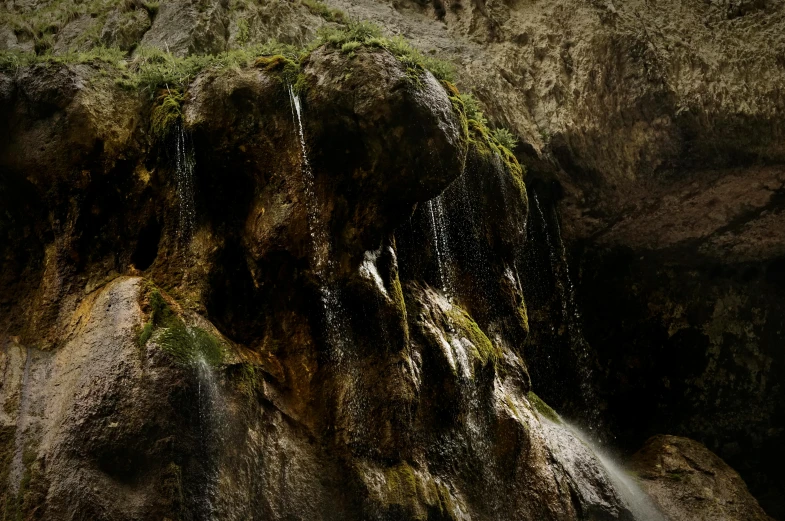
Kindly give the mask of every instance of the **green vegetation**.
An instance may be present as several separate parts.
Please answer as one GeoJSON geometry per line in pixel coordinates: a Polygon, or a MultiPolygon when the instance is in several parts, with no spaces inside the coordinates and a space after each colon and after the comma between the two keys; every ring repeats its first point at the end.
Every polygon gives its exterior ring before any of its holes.
{"type": "Polygon", "coordinates": [[[178,89],[173,90],[167,89],[160,94],[157,103],[151,113],[151,132],[159,139],[163,140],[177,122],[181,120],[182,116],[182,103],[184,99],[183,93],[178,89]]]}
{"type": "Polygon", "coordinates": [[[528,395],[528,400],[538,413],[541,416],[555,423],[561,423],[561,419],[557,413],[536,395],[533,391],[529,391],[528,395]]]}
{"type": "Polygon", "coordinates": [[[448,312],[449,319],[457,329],[461,331],[465,336],[474,346],[476,350],[475,354],[482,364],[493,363],[495,364],[502,355],[501,349],[494,345],[481,329],[477,323],[466,312],[459,308],[454,306],[448,312]]]}
{"type": "Polygon", "coordinates": [[[332,9],[322,2],[318,0],[301,0],[301,3],[313,14],[320,17],[329,22],[340,23],[344,23],[348,18],[344,12],[336,9],[332,9]]]}
{"type": "Polygon", "coordinates": [[[220,339],[202,328],[187,326],[182,320],[172,309],[158,290],[154,289],[150,293],[149,302],[151,310],[150,319],[141,330],[138,340],[139,347],[143,348],[153,335],[159,330],[156,342],[176,362],[183,365],[189,365],[198,359],[202,359],[212,366],[218,366],[223,362],[224,354],[224,347],[220,339]]]}
{"type": "Polygon", "coordinates": [[[220,340],[209,332],[199,327],[190,327],[182,323],[162,330],[157,340],[161,348],[165,351],[178,363],[182,365],[189,365],[200,358],[212,366],[219,366],[223,360],[224,350],[220,340]]]}
{"type": "Polygon", "coordinates": [[[491,135],[494,140],[501,146],[505,148],[510,151],[514,151],[518,144],[518,139],[510,131],[505,128],[497,128],[492,131],[491,135]]]}
{"type": "MultiPolygon", "coordinates": [[[[320,46],[330,47],[352,56],[362,48],[387,50],[405,66],[407,77],[416,85],[422,85],[423,74],[428,70],[442,82],[460,118],[467,144],[482,155],[498,155],[524,195],[523,170],[512,152],[517,145],[517,139],[509,130],[502,128],[490,130],[478,100],[470,93],[460,93],[452,83],[456,71],[452,64],[424,54],[400,36],[386,37],[378,25],[365,21],[348,20],[343,13],[331,9],[318,0],[300,0],[311,12],[339,25],[322,28],[314,42],[304,48],[273,41],[260,45],[245,46],[251,34],[246,18],[238,21],[238,41],[243,47],[214,55],[194,55],[178,57],[157,48],[140,46],[130,59],[123,51],[97,46],[89,51],[54,54],[50,52],[25,53],[0,51],[0,70],[13,70],[36,63],[89,63],[114,69],[116,84],[122,88],[139,92],[157,101],[152,111],[151,132],[159,139],[165,137],[169,130],[182,116],[182,103],[186,96],[188,87],[199,73],[212,69],[218,71],[230,68],[256,66],[277,74],[283,84],[292,85],[298,92],[304,90],[306,84],[300,68],[310,52],[320,46]]],[[[103,16],[118,6],[118,0],[91,0],[79,4],[58,0],[32,15],[21,16],[12,12],[2,15],[18,28],[23,26],[38,39],[53,38],[66,23],[82,15],[103,16]]],[[[144,6],[152,16],[158,9],[158,2],[145,2],[144,6]]]]}
{"type": "Polygon", "coordinates": [[[420,77],[425,71],[429,71],[439,80],[453,81],[455,70],[450,63],[425,55],[411,45],[401,36],[390,38],[383,36],[382,30],[378,25],[364,21],[351,21],[343,26],[324,28],[319,33],[316,45],[325,45],[338,49],[348,54],[353,52],[361,47],[386,49],[394,55],[407,69],[407,75],[414,81],[418,82],[420,77]]]}
{"type": "Polygon", "coordinates": [[[300,72],[300,61],[280,54],[276,54],[271,56],[262,56],[255,61],[255,66],[263,69],[269,72],[276,73],[283,85],[292,86],[296,93],[303,91],[305,79],[300,72]]]}
{"type": "Polygon", "coordinates": [[[257,394],[261,389],[263,379],[262,370],[257,366],[247,362],[244,362],[231,368],[232,376],[232,380],[236,382],[236,385],[239,392],[249,398],[255,398],[257,394]]]}

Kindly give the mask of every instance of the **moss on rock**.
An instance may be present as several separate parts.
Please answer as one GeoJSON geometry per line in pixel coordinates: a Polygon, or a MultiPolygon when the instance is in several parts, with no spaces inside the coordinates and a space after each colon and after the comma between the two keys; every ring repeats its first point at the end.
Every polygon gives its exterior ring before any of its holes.
{"type": "Polygon", "coordinates": [[[470,315],[460,308],[453,306],[447,313],[449,318],[453,325],[458,330],[469,340],[476,350],[476,355],[483,365],[490,363],[495,364],[503,354],[499,347],[495,346],[470,315]]]}
{"type": "Polygon", "coordinates": [[[530,391],[527,395],[529,402],[535,409],[539,415],[553,422],[558,423],[562,421],[558,414],[532,391],[530,391]]]}

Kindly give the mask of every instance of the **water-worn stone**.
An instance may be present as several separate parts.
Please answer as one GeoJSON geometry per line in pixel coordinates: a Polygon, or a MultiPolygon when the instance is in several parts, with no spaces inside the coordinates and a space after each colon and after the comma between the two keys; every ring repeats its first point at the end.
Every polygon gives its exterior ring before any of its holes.
{"type": "Polygon", "coordinates": [[[748,491],[744,482],[736,472],[717,456],[700,443],[683,437],[659,435],[649,439],[645,444],[631,459],[631,468],[636,473],[642,486],[672,521],[712,521],[716,520],[739,521],[767,521],[771,520],[748,491]]]}

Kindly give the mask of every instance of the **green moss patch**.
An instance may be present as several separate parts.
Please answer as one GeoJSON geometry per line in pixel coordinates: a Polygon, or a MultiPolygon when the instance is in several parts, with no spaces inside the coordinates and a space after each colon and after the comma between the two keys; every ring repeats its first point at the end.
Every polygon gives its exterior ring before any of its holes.
{"type": "Polygon", "coordinates": [[[527,396],[529,401],[539,415],[555,423],[561,423],[561,419],[558,414],[532,391],[530,391],[527,396]]]}
{"type": "Polygon", "coordinates": [[[476,350],[475,356],[484,364],[493,363],[495,364],[502,355],[501,349],[495,346],[474,320],[464,311],[456,307],[452,307],[448,312],[448,316],[454,327],[460,331],[474,346],[476,350]]]}
{"type": "Polygon", "coordinates": [[[153,289],[150,293],[149,300],[150,310],[150,319],[140,331],[138,341],[140,348],[144,347],[150,339],[155,336],[156,342],[176,363],[183,365],[189,365],[198,360],[203,360],[211,366],[218,366],[222,364],[224,357],[224,346],[222,341],[207,330],[198,327],[188,326],[182,320],[171,308],[158,289],[153,289]]]}
{"type": "Polygon", "coordinates": [[[456,72],[454,66],[448,62],[425,55],[400,36],[389,38],[384,36],[381,27],[373,23],[362,21],[351,21],[344,26],[336,28],[332,27],[320,30],[316,46],[323,45],[341,50],[346,53],[354,52],[361,47],[385,49],[394,55],[407,69],[407,75],[416,80],[424,71],[429,71],[439,80],[452,81],[456,72]]]}

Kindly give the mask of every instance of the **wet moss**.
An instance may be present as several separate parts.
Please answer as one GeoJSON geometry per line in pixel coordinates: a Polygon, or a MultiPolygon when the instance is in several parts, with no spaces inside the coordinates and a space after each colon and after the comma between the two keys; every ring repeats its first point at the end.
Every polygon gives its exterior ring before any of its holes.
{"type": "Polygon", "coordinates": [[[448,313],[449,318],[457,330],[458,328],[464,335],[474,346],[476,350],[476,355],[483,365],[490,363],[495,364],[502,355],[502,351],[492,343],[479,326],[466,312],[456,307],[452,307],[448,313]]]}
{"type": "Polygon", "coordinates": [[[263,374],[261,368],[250,363],[245,362],[231,368],[231,378],[235,383],[237,390],[242,394],[249,398],[253,399],[262,391],[263,385],[263,374]]]}
{"type": "Polygon", "coordinates": [[[178,363],[184,365],[189,365],[198,360],[202,360],[214,367],[221,365],[224,357],[224,348],[222,342],[210,332],[198,327],[189,327],[182,323],[163,329],[157,339],[158,345],[178,363]]]}
{"type": "Polygon", "coordinates": [[[535,409],[539,415],[555,423],[561,423],[561,419],[557,413],[536,395],[533,391],[529,391],[527,396],[530,403],[535,409]]]}
{"type": "Polygon", "coordinates": [[[384,469],[384,474],[388,492],[388,502],[403,505],[412,503],[417,501],[417,478],[413,468],[408,463],[404,463],[384,469]]]}
{"type": "Polygon", "coordinates": [[[188,365],[197,360],[203,360],[212,366],[218,366],[223,362],[224,354],[224,345],[220,339],[205,329],[187,326],[183,320],[175,313],[158,289],[153,288],[149,292],[150,319],[141,330],[138,339],[140,349],[144,347],[150,339],[157,334],[156,343],[179,364],[188,365]]]}
{"type": "Polygon", "coordinates": [[[182,468],[174,462],[170,462],[164,470],[161,483],[163,490],[162,496],[165,500],[170,514],[174,515],[176,519],[180,519],[183,513],[184,505],[184,499],[182,481],[182,468]]]}

